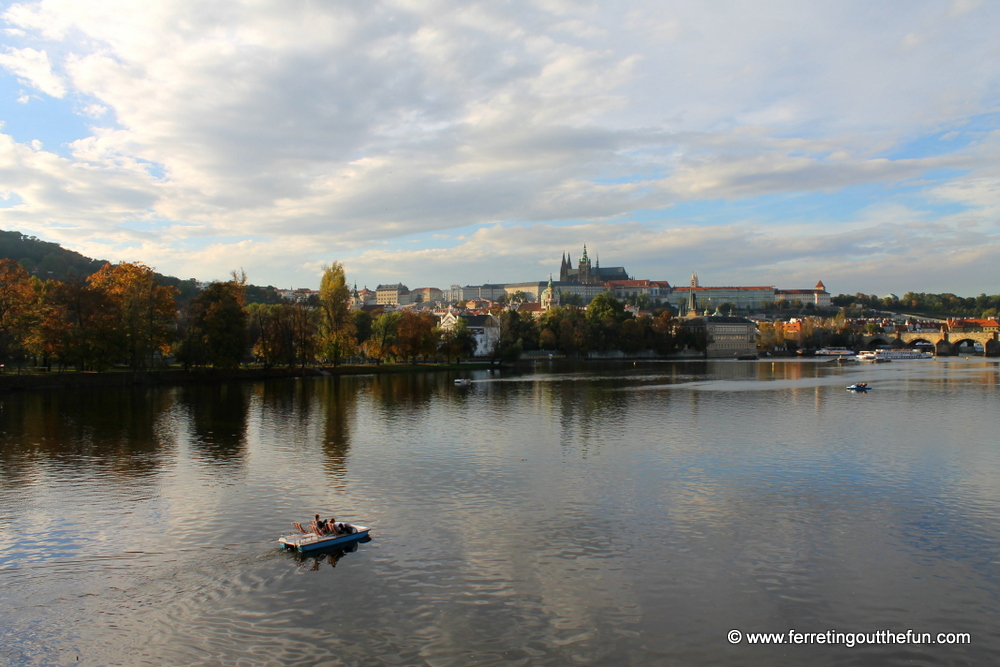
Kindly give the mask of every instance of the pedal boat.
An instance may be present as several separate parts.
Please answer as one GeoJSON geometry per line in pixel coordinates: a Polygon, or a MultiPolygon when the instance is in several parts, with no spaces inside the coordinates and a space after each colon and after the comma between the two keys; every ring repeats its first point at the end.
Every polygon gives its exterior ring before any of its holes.
{"type": "Polygon", "coordinates": [[[350,534],[332,535],[318,535],[313,532],[293,534],[279,537],[278,541],[284,549],[304,552],[350,544],[366,538],[371,528],[365,526],[349,524],[357,531],[350,534]]]}

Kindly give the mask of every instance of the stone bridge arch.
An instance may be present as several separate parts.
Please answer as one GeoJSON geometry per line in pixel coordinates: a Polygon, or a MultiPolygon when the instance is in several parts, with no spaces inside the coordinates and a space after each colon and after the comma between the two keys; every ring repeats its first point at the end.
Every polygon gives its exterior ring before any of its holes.
{"type": "Polygon", "coordinates": [[[897,334],[887,333],[866,335],[862,337],[862,346],[868,350],[873,350],[880,346],[899,347],[917,347],[920,343],[933,345],[935,353],[942,356],[951,356],[958,353],[957,348],[959,343],[966,341],[983,344],[985,356],[1000,356],[1000,340],[998,340],[998,332],[993,331],[929,332],[904,332],[897,334]]]}

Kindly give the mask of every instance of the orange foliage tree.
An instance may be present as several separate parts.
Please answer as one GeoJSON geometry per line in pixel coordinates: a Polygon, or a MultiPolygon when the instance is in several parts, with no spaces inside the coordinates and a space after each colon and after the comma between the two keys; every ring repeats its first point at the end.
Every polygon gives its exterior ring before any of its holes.
{"type": "Polygon", "coordinates": [[[37,315],[37,283],[23,267],[13,260],[3,259],[0,263],[0,360],[7,361],[19,356],[25,351],[25,343],[33,322],[37,315]]]}
{"type": "Polygon", "coordinates": [[[121,358],[126,360],[132,369],[141,369],[152,363],[157,354],[166,354],[172,342],[177,310],[175,288],[159,284],[152,269],[140,263],[123,263],[116,265],[106,264],[88,279],[91,286],[103,292],[108,298],[113,308],[113,341],[121,358]]]}

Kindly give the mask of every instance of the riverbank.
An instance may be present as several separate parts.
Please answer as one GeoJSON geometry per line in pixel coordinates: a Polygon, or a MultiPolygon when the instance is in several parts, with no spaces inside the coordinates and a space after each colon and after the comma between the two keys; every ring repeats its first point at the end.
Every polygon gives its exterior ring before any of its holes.
{"type": "Polygon", "coordinates": [[[136,386],[159,386],[264,380],[269,379],[424,372],[448,372],[478,370],[491,367],[488,363],[430,364],[353,364],[323,367],[287,368],[245,368],[226,370],[208,368],[187,370],[179,369],[162,369],[139,371],[116,369],[103,372],[79,372],[75,371],[51,372],[25,370],[0,374],[0,392],[36,390],[90,388],[95,387],[106,388],[136,386]]]}

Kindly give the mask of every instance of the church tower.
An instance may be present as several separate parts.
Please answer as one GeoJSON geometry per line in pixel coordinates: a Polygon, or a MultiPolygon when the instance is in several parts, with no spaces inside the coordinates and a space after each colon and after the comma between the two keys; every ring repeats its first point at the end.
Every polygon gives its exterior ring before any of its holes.
{"type": "Polygon", "coordinates": [[[547,311],[559,305],[559,296],[555,290],[553,282],[552,275],[550,274],[547,288],[542,293],[539,300],[541,306],[544,311],[547,311]]]}
{"type": "Polygon", "coordinates": [[[696,273],[693,273],[691,278],[687,309],[689,317],[695,317],[698,315],[697,306],[697,300],[696,291],[699,286],[696,273]]]}
{"type": "Polygon", "coordinates": [[[591,279],[590,275],[591,269],[591,263],[587,253],[586,245],[584,243],[583,252],[578,264],[579,269],[578,270],[577,280],[582,284],[591,284],[591,279]]]}

